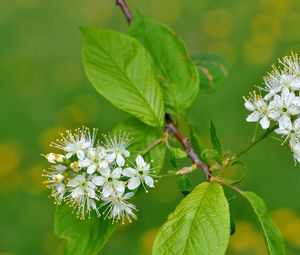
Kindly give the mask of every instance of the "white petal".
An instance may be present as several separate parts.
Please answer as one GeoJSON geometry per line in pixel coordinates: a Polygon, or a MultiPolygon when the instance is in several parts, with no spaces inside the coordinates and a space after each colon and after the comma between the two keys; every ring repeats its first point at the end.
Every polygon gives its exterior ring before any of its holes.
{"type": "Polygon", "coordinates": [[[134,196],[134,192],[128,192],[130,193],[126,193],[124,196],[124,200],[125,198],[126,200],[134,196]]]}
{"type": "Polygon", "coordinates": [[[279,118],[278,122],[279,124],[279,128],[283,129],[287,129],[290,130],[292,127],[291,121],[289,117],[285,114],[284,114],[279,118]]]}
{"type": "Polygon", "coordinates": [[[85,159],[79,161],[79,166],[82,167],[87,167],[93,162],[89,159],[85,158],[85,159]]]}
{"type": "Polygon", "coordinates": [[[99,164],[99,168],[103,169],[108,167],[108,163],[105,161],[101,161],[99,164]]]}
{"type": "Polygon", "coordinates": [[[139,178],[137,177],[132,177],[134,178],[130,178],[128,182],[128,188],[129,190],[133,190],[137,188],[141,183],[139,178]]]}
{"type": "Polygon", "coordinates": [[[55,160],[55,154],[54,153],[50,153],[45,156],[45,157],[48,161],[50,163],[55,164],[56,163],[55,160]]]}
{"type": "Polygon", "coordinates": [[[96,165],[94,164],[92,165],[90,165],[87,169],[87,173],[89,174],[93,174],[96,170],[96,165]]]}
{"type": "Polygon", "coordinates": [[[77,150],[76,154],[79,160],[83,160],[85,157],[85,153],[81,150],[77,150]]]}
{"type": "Polygon", "coordinates": [[[278,119],[280,116],[280,112],[276,110],[271,110],[268,115],[271,119],[275,120],[279,120],[278,119]]]}
{"type": "Polygon", "coordinates": [[[122,168],[118,167],[116,168],[112,171],[111,177],[112,176],[114,178],[120,178],[122,172],[122,168]]]}
{"type": "Polygon", "coordinates": [[[137,172],[135,169],[128,167],[130,168],[127,168],[123,169],[122,173],[124,176],[131,177],[135,176],[137,172]]]}
{"type": "Polygon", "coordinates": [[[105,178],[101,176],[96,176],[92,178],[92,182],[96,185],[98,186],[102,186],[104,184],[105,180],[105,178]]]}
{"type": "Polygon", "coordinates": [[[109,177],[111,172],[109,168],[103,168],[105,169],[101,169],[100,172],[101,175],[107,177],[109,177]]]}
{"type": "Polygon", "coordinates": [[[282,100],[283,102],[287,102],[288,101],[289,95],[290,94],[289,89],[285,87],[284,89],[283,87],[282,94],[281,93],[282,100]]]}
{"type": "Polygon", "coordinates": [[[249,122],[254,122],[258,121],[260,116],[259,112],[256,111],[252,113],[247,117],[246,121],[249,122]]]}
{"type": "Polygon", "coordinates": [[[117,156],[116,161],[118,166],[120,167],[124,166],[125,162],[125,160],[121,154],[117,154],[117,156]]]}
{"type": "Polygon", "coordinates": [[[123,194],[125,190],[125,186],[124,182],[120,181],[116,181],[114,184],[114,186],[115,188],[118,193],[122,193],[123,194]]]}
{"type": "Polygon", "coordinates": [[[66,154],[66,158],[69,159],[73,156],[74,153],[72,152],[70,152],[66,154]]]}
{"type": "Polygon", "coordinates": [[[106,155],[105,159],[106,157],[106,161],[107,159],[109,163],[110,161],[110,163],[114,161],[116,157],[116,155],[117,154],[114,153],[106,155]]]}
{"type": "Polygon", "coordinates": [[[282,129],[279,128],[275,129],[275,133],[276,133],[280,135],[288,135],[289,133],[290,132],[286,129],[282,129]]]}
{"type": "Polygon", "coordinates": [[[146,184],[147,185],[152,188],[154,187],[154,182],[153,178],[147,175],[145,177],[144,175],[144,180],[146,184]]]}
{"type": "Polygon", "coordinates": [[[89,197],[91,198],[95,198],[95,190],[91,188],[88,188],[87,191],[89,197]]]}
{"type": "Polygon", "coordinates": [[[139,168],[143,168],[145,166],[145,162],[142,156],[140,155],[138,155],[136,159],[136,163],[138,167],[139,168]]]}
{"type": "Polygon", "coordinates": [[[84,142],[82,146],[83,149],[86,149],[92,145],[91,141],[86,141],[88,142],[84,142]]]}
{"type": "Polygon", "coordinates": [[[129,157],[130,156],[130,152],[127,150],[123,150],[123,154],[125,157],[129,157]]]}
{"type": "Polygon", "coordinates": [[[260,124],[263,129],[265,129],[269,128],[270,124],[270,120],[265,116],[260,120],[260,124]]]}
{"type": "Polygon", "coordinates": [[[113,189],[111,185],[110,184],[105,186],[104,186],[102,191],[103,195],[103,197],[108,197],[113,193],[113,189]]]}
{"type": "Polygon", "coordinates": [[[246,100],[244,104],[245,108],[250,111],[254,111],[255,109],[255,107],[250,101],[246,100]]]}

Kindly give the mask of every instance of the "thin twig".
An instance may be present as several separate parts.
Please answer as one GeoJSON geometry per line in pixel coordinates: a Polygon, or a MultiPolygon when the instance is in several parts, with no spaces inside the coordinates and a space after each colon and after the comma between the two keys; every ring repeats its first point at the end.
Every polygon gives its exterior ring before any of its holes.
{"type": "Polygon", "coordinates": [[[142,153],[143,157],[144,156],[148,153],[153,149],[164,141],[164,138],[162,137],[156,140],[145,149],[142,153]]]}
{"type": "Polygon", "coordinates": [[[189,157],[193,162],[193,163],[197,165],[199,169],[201,169],[204,173],[208,181],[211,177],[211,173],[208,165],[201,161],[197,154],[195,152],[193,148],[191,148],[189,143],[187,139],[185,139],[181,133],[177,128],[171,118],[169,114],[167,114],[166,113],[165,118],[167,125],[167,130],[170,132],[172,132],[185,150],[185,151],[189,157]]]}
{"type": "Polygon", "coordinates": [[[133,16],[125,0],[117,0],[116,3],[119,7],[120,6],[121,9],[124,15],[125,16],[128,23],[129,24],[131,23],[133,16]]]}
{"type": "MultiPolygon", "coordinates": [[[[179,141],[189,157],[193,162],[193,163],[197,165],[199,169],[200,169],[204,172],[207,179],[209,181],[211,177],[211,173],[209,169],[209,166],[200,160],[198,156],[195,152],[190,146],[187,139],[186,140],[177,128],[171,118],[169,114],[165,114],[165,118],[167,125],[167,132],[170,132],[174,134],[178,141],[179,141]]],[[[116,3],[121,9],[129,24],[131,23],[133,17],[131,12],[125,0],[117,0],[116,3]]],[[[155,142],[154,146],[158,145],[155,142]]],[[[151,148],[152,150],[152,145],[151,148]]]]}

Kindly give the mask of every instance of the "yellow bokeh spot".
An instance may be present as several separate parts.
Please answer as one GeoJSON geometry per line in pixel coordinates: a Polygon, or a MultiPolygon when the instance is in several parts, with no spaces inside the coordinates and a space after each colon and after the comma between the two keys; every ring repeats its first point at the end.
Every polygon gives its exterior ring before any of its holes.
{"type": "Polygon", "coordinates": [[[281,25],[281,21],[276,18],[272,16],[262,15],[257,15],[252,22],[252,27],[251,25],[252,31],[252,32],[257,34],[260,36],[266,36],[276,38],[280,37],[282,28],[281,25]]]}
{"type": "Polygon", "coordinates": [[[230,238],[229,247],[230,250],[238,254],[242,253],[243,252],[248,252],[249,254],[258,255],[263,255],[267,254],[264,241],[263,236],[256,231],[250,223],[240,221],[242,222],[236,222],[236,226],[237,232],[230,238]]]}
{"type": "Polygon", "coordinates": [[[21,181],[22,183],[22,178],[20,173],[18,170],[19,166],[20,168],[21,159],[22,157],[20,148],[16,145],[8,144],[0,144],[0,163],[1,161],[0,168],[0,193],[8,193],[13,192],[20,187],[21,181]]]}
{"type": "Polygon", "coordinates": [[[158,229],[151,229],[142,236],[141,241],[141,242],[143,249],[145,255],[151,255],[152,253],[152,247],[156,236],[158,231],[158,229]]]}
{"type": "Polygon", "coordinates": [[[209,36],[216,39],[222,39],[227,38],[231,35],[233,24],[232,18],[230,13],[227,11],[222,9],[219,9],[208,12],[203,18],[202,21],[202,30],[209,36]]]}
{"type": "Polygon", "coordinates": [[[292,5],[292,1],[294,0],[275,0],[277,1],[271,0],[261,0],[262,6],[262,8],[265,13],[269,13],[271,14],[278,19],[278,18],[282,18],[286,16],[288,14],[289,16],[290,10],[291,12],[290,8],[292,5]]]}
{"type": "Polygon", "coordinates": [[[298,247],[300,247],[300,216],[296,215],[292,210],[284,208],[280,209],[275,210],[277,211],[272,212],[272,216],[275,222],[281,231],[286,240],[292,245],[298,247]]]}
{"type": "Polygon", "coordinates": [[[153,16],[155,17],[162,22],[171,23],[173,24],[177,22],[181,15],[182,9],[182,5],[180,0],[166,0],[162,1],[158,0],[153,0],[152,3],[151,10],[152,8],[153,16]]]}
{"type": "Polygon", "coordinates": [[[85,112],[78,106],[73,104],[70,105],[64,108],[58,113],[56,117],[58,122],[61,123],[72,124],[77,125],[81,125],[86,124],[88,120],[87,119],[85,112]]]}
{"type": "Polygon", "coordinates": [[[19,165],[21,160],[21,153],[20,149],[16,146],[9,144],[0,144],[0,163],[1,161],[0,168],[0,176],[9,173],[14,172],[19,165]]]}
{"type": "Polygon", "coordinates": [[[274,50],[274,46],[267,40],[265,40],[261,37],[254,37],[244,45],[244,52],[246,59],[254,64],[256,64],[263,65],[269,63],[272,59],[274,50]]]}
{"type": "Polygon", "coordinates": [[[49,146],[51,142],[53,142],[57,141],[55,140],[60,138],[60,135],[58,135],[66,130],[66,128],[62,126],[55,126],[57,127],[52,127],[45,130],[39,135],[39,139],[40,145],[45,152],[49,151],[49,146]]]}
{"type": "Polygon", "coordinates": [[[43,174],[44,165],[42,164],[38,164],[30,168],[24,172],[24,180],[23,185],[26,191],[32,194],[38,194],[42,192],[46,189],[46,187],[43,183],[44,180],[45,182],[45,178],[41,175],[43,174]]]}

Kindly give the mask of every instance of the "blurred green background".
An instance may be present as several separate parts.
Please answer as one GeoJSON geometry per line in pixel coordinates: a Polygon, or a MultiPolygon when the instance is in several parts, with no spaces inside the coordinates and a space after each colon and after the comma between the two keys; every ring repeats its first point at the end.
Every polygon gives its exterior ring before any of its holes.
{"type": "MultiPolygon", "coordinates": [[[[97,127],[104,132],[111,129],[128,115],[117,110],[97,94],[85,77],[80,58],[80,40],[79,25],[87,25],[114,29],[126,32],[128,26],[114,0],[91,0],[87,1],[71,0],[9,0],[0,3],[0,144],[0,254],[40,254],[51,255],[60,253],[63,243],[53,235],[53,217],[55,208],[42,181],[41,172],[46,165],[40,154],[49,151],[48,145],[62,129],[82,126],[97,127]]],[[[274,62],[291,51],[300,53],[300,2],[296,0],[158,0],[147,1],[128,0],[128,4],[134,9],[139,9],[174,28],[186,42],[192,55],[200,53],[217,53],[227,58],[230,65],[229,75],[223,87],[213,94],[201,93],[189,114],[190,120],[199,127],[204,141],[208,140],[208,123],[210,117],[214,121],[224,148],[235,151],[241,148],[249,142],[255,125],[246,123],[242,97],[256,85],[260,85],[263,76],[274,62]]],[[[267,139],[243,157],[247,165],[246,178],[242,185],[244,189],[255,191],[264,198],[275,220],[284,234],[289,255],[300,254],[300,167],[294,167],[291,153],[273,139],[267,139]]],[[[110,240],[101,254],[115,254],[146,255],[151,254],[151,245],[157,230],[182,197],[176,187],[175,179],[161,180],[150,194],[143,194],[136,198],[140,219],[132,224],[123,226],[110,240]]],[[[228,254],[266,254],[260,230],[248,205],[239,198],[233,202],[232,211],[237,223],[237,233],[231,238],[228,254]]]]}

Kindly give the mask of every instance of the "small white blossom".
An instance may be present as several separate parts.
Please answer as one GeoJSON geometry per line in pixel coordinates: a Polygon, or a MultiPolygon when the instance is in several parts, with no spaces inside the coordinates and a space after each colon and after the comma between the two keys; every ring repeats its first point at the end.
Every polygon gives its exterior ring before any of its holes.
{"type": "Polygon", "coordinates": [[[265,129],[269,128],[270,124],[268,105],[262,97],[253,92],[248,98],[244,98],[245,102],[245,106],[247,110],[252,111],[252,113],[247,117],[246,121],[251,122],[255,122],[259,121],[260,124],[263,129],[265,129]]]}
{"type": "Polygon", "coordinates": [[[108,197],[113,195],[117,193],[123,194],[125,190],[125,184],[124,182],[119,180],[120,176],[121,178],[122,168],[117,167],[113,170],[112,171],[108,168],[103,169],[101,172],[101,176],[97,176],[93,178],[93,183],[94,183],[99,186],[102,186],[102,193],[103,197],[108,197]]]}
{"type": "Polygon", "coordinates": [[[130,153],[127,149],[127,148],[130,144],[130,140],[126,134],[127,133],[123,133],[119,132],[111,137],[111,136],[105,138],[107,149],[108,156],[106,157],[109,162],[117,161],[116,162],[119,167],[123,167],[125,164],[125,158],[129,157],[130,153]]]}
{"type": "MultiPolygon", "coordinates": [[[[138,155],[136,159],[136,164],[135,168],[128,167],[123,170],[123,175],[131,178],[129,179],[128,184],[128,189],[132,190],[136,189],[140,185],[145,183],[148,186],[152,188],[154,187],[154,180],[150,175],[150,164],[146,163],[141,155],[138,155]]],[[[144,185],[143,185],[146,191],[147,191],[144,185]]]]}
{"type": "Polygon", "coordinates": [[[99,216],[100,214],[97,208],[95,200],[99,200],[99,196],[96,193],[96,184],[95,184],[91,181],[92,177],[92,176],[85,177],[85,175],[78,175],[73,179],[69,180],[67,184],[67,188],[70,193],[68,197],[67,198],[70,203],[76,208],[78,208],[77,215],[82,219],[84,219],[87,212],[89,214],[91,210],[94,210],[99,216]]]}
{"type": "Polygon", "coordinates": [[[104,212],[106,219],[107,217],[111,219],[112,219],[113,222],[117,222],[121,220],[123,224],[127,219],[130,223],[133,219],[136,219],[136,213],[135,215],[136,207],[132,204],[126,201],[133,197],[135,193],[131,192],[128,192],[130,193],[123,194],[119,194],[116,196],[105,198],[103,198],[104,201],[103,206],[107,206],[106,210],[104,212]]]}

